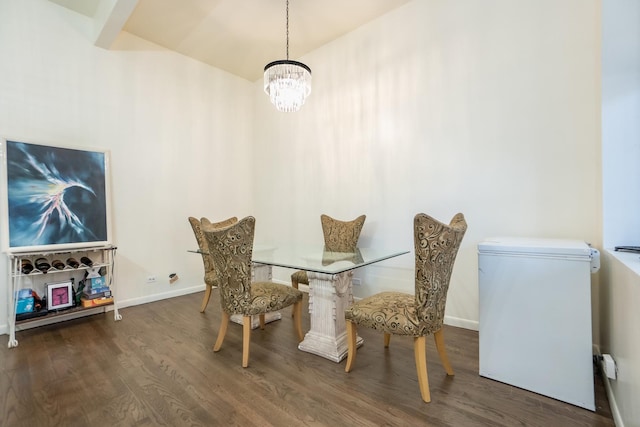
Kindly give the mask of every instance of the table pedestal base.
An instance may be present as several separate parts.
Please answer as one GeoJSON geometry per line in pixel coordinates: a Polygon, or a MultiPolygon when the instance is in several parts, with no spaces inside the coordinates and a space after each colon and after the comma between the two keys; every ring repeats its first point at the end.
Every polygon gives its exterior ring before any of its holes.
{"type": "MultiPolygon", "coordinates": [[[[268,265],[256,263],[252,263],[252,282],[272,281],[272,267],[268,265]]],[[[265,313],[265,324],[268,323],[282,319],[282,314],[278,312],[265,313]]],[[[243,323],[243,315],[237,314],[230,316],[230,321],[242,325],[243,323]]],[[[256,315],[251,317],[251,329],[255,329],[259,327],[259,316],[256,315]]]]}
{"type": "MultiPolygon", "coordinates": [[[[352,278],[353,272],[349,271],[338,274],[328,274],[312,272],[307,273],[309,280],[309,296],[310,330],[298,347],[300,350],[315,354],[336,362],[340,362],[347,356],[348,348],[344,310],[353,303],[352,284],[352,278]]],[[[363,339],[357,335],[356,342],[358,346],[362,345],[363,339]]]]}
{"type": "MultiPolygon", "coordinates": [[[[265,324],[268,323],[282,319],[282,313],[278,312],[265,313],[265,324]]],[[[243,323],[243,316],[239,314],[235,314],[230,317],[230,321],[242,325],[243,323]]],[[[259,316],[251,316],[251,329],[255,329],[259,327],[259,316]]]]}

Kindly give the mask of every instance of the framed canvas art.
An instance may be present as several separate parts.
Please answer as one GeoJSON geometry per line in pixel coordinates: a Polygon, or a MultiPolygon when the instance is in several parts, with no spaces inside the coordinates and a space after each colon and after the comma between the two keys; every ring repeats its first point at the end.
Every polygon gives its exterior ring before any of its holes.
{"type": "Polygon", "coordinates": [[[2,202],[3,249],[8,252],[47,250],[96,246],[111,243],[110,218],[109,156],[107,151],[68,148],[0,139],[2,194],[0,198],[2,202]]]}

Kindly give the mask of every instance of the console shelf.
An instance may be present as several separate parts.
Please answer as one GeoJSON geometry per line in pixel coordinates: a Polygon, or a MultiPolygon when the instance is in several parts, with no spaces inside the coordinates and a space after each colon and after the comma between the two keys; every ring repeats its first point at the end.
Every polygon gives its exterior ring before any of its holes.
{"type": "Polygon", "coordinates": [[[8,266],[8,313],[9,335],[8,347],[12,348],[18,345],[15,333],[19,331],[109,311],[114,311],[114,321],[121,320],[116,301],[116,293],[114,275],[116,246],[111,245],[50,251],[24,252],[7,252],[8,266]],[[20,290],[28,288],[32,289],[40,295],[46,295],[47,283],[72,280],[77,285],[87,272],[104,276],[106,282],[111,289],[113,301],[102,305],[90,307],[75,306],[56,311],[50,311],[43,315],[20,320],[16,320],[18,302],[17,295],[20,290]],[[45,259],[50,267],[40,270],[36,268],[25,274],[22,270],[23,261],[28,261],[35,266],[36,260],[45,259]],[[86,257],[86,263],[79,262],[76,268],[66,263],[58,268],[53,267],[53,260],[74,258],[79,260],[86,257]]]}

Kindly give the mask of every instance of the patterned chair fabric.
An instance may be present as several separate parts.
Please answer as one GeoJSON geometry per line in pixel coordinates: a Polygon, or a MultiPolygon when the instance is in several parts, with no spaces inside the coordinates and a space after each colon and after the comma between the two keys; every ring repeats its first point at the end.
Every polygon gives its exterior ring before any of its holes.
{"type": "MultiPolygon", "coordinates": [[[[467,228],[467,224],[463,215],[459,213],[454,216],[449,225],[440,222],[425,214],[417,214],[414,219],[415,273],[415,295],[399,292],[383,292],[360,300],[345,310],[345,319],[355,336],[355,325],[374,329],[384,332],[386,345],[390,335],[403,335],[418,338],[434,333],[441,358],[446,358],[442,340],[442,331],[448,288],[456,256],[467,228]]],[[[425,389],[420,377],[421,367],[416,359],[424,400],[429,402],[428,382],[425,389]]],[[[350,371],[356,349],[350,346],[346,372],[350,371]]],[[[448,373],[453,374],[447,359],[442,361],[445,366],[449,366],[448,373]]],[[[426,357],[423,374],[426,378],[426,357]]]]}
{"type": "Polygon", "coordinates": [[[362,215],[351,221],[341,221],[330,217],[322,213],[321,218],[321,222],[324,236],[325,250],[332,252],[354,252],[357,246],[358,240],[367,215],[362,215]]]}
{"type": "Polygon", "coordinates": [[[232,217],[222,221],[213,223],[204,217],[199,220],[194,217],[189,217],[188,219],[193,231],[201,253],[205,272],[204,281],[206,286],[204,298],[201,306],[200,313],[205,311],[211,296],[212,288],[217,286],[213,262],[208,254],[208,246],[203,233],[203,228],[208,230],[227,226],[237,222],[237,217],[232,217]]]}
{"type": "Polygon", "coordinates": [[[216,281],[219,287],[221,304],[224,315],[214,350],[219,351],[226,332],[226,327],[230,315],[239,314],[243,315],[243,367],[248,366],[248,352],[251,315],[261,315],[261,326],[264,327],[264,314],[270,312],[277,311],[294,304],[294,322],[299,340],[303,339],[300,318],[301,310],[302,292],[288,286],[270,282],[251,282],[252,254],[255,225],[255,218],[250,216],[231,225],[221,228],[203,229],[216,276],[216,281]]]}
{"type": "Polygon", "coordinates": [[[219,222],[212,222],[205,217],[202,217],[200,221],[202,226],[202,230],[209,230],[213,229],[226,227],[233,224],[237,223],[239,221],[235,216],[219,222]]]}
{"type": "MultiPolygon", "coordinates": [[[[324,214],[321,214],[321,221],[324,237],[324,250],[331,252],[356,252],[357,244],[367,215],[362,215],[351,221],[343,221],[335,219],[324,214]]],[[[308,285],[309,281],[306,271],[296,271],[291,275],[292,285],[296,289],[300,283],[308,285]]]]}

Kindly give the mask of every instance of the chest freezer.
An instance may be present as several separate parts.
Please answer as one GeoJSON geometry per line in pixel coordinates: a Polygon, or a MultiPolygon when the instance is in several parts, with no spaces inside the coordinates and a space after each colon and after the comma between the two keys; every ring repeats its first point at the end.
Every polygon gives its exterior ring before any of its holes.
{"type": "Polygon", "coordinates": [[[479,374],[483,376],[595,411],[592,355],[591,274],[599,270],[599,252],[580,240],[502,237],[488,239],[478,244],[479,289],[479,374]]]}

